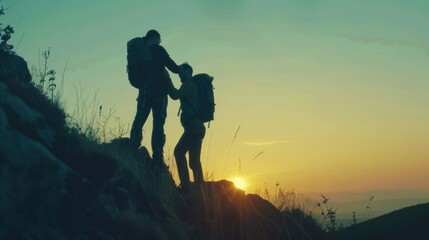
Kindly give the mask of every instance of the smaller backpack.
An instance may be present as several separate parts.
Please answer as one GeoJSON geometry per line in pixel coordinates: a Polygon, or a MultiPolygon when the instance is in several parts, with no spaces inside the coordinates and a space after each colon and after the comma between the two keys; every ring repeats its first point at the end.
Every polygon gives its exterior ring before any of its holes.
{"type": "Polygon", "coordinates": [[[196,84],[198,90],[198,94],[199,102],[197,111],[201,120],[204,122],[209,122],[214,120],[215,105],[214,94],[214,88],[212,84],[214,77],[204,73],[200,73],[202,74],[197,74],[192,77],[192,81],[196,84]]]}
{"type": "Polygon", "coordinates": [[[151,58],[152,58],[149,46],[146,45],[144,38],[140,37],[136,37],[127,42],[127,67],[128,79],[131,85],[136,88],[140,89],[144,88],[147,83],[149,72],[149,66],[151,58]]]}

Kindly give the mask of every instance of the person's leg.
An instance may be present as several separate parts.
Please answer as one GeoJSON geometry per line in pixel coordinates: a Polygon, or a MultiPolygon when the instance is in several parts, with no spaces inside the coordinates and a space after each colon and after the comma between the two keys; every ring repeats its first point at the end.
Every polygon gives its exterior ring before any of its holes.
{"type": "Polygon", "coordinates": [[[166,95],[159,98],[154,101],[152,110],[153,112],[153,127],[151,145],[152,145],[153,159],[164,162],[163,149],[165,142],[164,125],[166,120],[167,112],[167,107],[168,99],[166,95]]]}
{"type": "Polygon", "coordinates": [[[136,115],[134,119],[130,133],[130,144],[132,148],[137,150],[140,147],[143,136],[142,133],[142,129],[147,119],[151,109],[151,105],[150,105],[149,101],[145,100],[144,93],[144,92],[145,91],[139,90],[139,95],[137,99],[137,110],[136,115]]]}
{"type": "Polygon", "coordinates": [[[202,134],[191,134],[193,135],[189,135],[189,165],[193,172],[194,180],[197,183],[201,183],[204,181],[202,167],[200,159],[201,157],[202,142],[204,135],[202,134]]]}
{"type": "Polygon", "coordinates": [[[189,137],[184,132],[174,150],[174,154],[178,171],[180,182],[181,188],[185,189],[189,186],[190,182],[189,173],[186,158],[186,152],[188,151],[189,147],[189,137]]]}

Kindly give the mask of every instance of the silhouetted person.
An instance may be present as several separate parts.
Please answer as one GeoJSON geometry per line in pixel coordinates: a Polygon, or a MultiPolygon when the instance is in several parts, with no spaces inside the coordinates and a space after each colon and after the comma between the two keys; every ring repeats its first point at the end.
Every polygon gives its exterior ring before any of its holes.
{"type": "Polygon", "coordinates": [[[197,183],[203,183],[203,173],[200,158],[202,145],[202,141],[205,135],[206,130],[202,120],[199,118],[197,110],[198,108],[198,90],[196,84],[191,81],[193,70],[189,64],[187,63],[180,65],[181,71],[179,74],[182,84],[179,90],[173,87],[172,85],[169,94],[171,98],[175,100],[180,99],[180,103],[182,111],[180,118],[181,123],[184,128],[184,132],[181,137],[174,150],[174,154],[179,175],[181,188],[185,190],[189,187],[190,181],[186,157],[187,152],[189,156],[189,165],[193,172],[194,180],[197,183]]]}
{"type": "Polygon", "coordinates": [[[155,30],[149,30],[143,39],[150,50],[151,59],[145,67],[148,71],[147,80],[147,84],[143,87],[139,89],[139,94],[137,100],[137,112],[131,128],[130,136],[131,146],[136,150],[139,148],[143,137],[142,133],[142,129],[146,121],[151,110],[152,110],[153,120],[153,128],[151,142],[153,157],[157,164],[164,165],[163,149],[165,142],[164,126],[167,113],[167,104],[168,100],[167,95],[167,90],[171,83],[171,79],[166,69],[166,67],[173,73],[179,73],[180,68],[170,57],[166,50],[160,45],[161,41],[161,35],[155,30]]]}

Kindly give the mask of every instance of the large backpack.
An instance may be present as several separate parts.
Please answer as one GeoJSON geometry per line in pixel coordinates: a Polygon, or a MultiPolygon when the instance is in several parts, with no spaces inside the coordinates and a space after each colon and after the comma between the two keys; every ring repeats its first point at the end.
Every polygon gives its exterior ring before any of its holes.
{"type": "Polygon", "coordinates": [[[144,88],[147,82],[148,77],[149,73],[149,66],[151,58],[152,58],[149,46],[146,43],[144,38],[140,37],[136,37],[127,42],[127,67],[128,79],[131,85],[136,88],[140,89],[144,88]]]}
{"type": "Polygon", "coordinates": [[[201,74],[197,74],[192,77],[192,81],[196,84],[198,90],[198,94],[199,102],[197,111],[201,120],[204,122],[209,122],[214,120],[215,103],[214,98],[214,88],[212,82],[214,78],[208,74],[202,73],[201,74]]]}

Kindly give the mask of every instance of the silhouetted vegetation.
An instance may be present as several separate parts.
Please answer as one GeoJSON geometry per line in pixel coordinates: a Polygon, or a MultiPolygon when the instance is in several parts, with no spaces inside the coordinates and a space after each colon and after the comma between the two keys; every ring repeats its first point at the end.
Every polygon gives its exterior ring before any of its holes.
{"type": "MultiPolygon", "coordinates": [[[[1,40],[0,45],[0,57],[3,55],[8,55],[15,54],[13,50],[14,46],[8,43],[11,37],[14,32],[14,28],[9,25],[3,26],[3,23],[0,23],[0,36],[1,40]]],[[[3,6],[0,6],[0,17],[3,15],[5,15],[5,10],[6,10],[3,6]]]]}
{"type": "Polygon", "coordinates": [[[54,92],[57,86],[56,81],[56,72],[55,70],[50,68],[49,65],[49,61],[51,53],[51,48],[49,47],[45,50],[41,52],[43,53],[39,53],[43,58],[43,67],[39,68],[37,68],[33,67],[31,73],[32,71],[33,79],[36,81],[37,78],[38,82],[34,82],[39,90],[44,93],[48,95],[53,101],[54,99],[54,92]]]}

